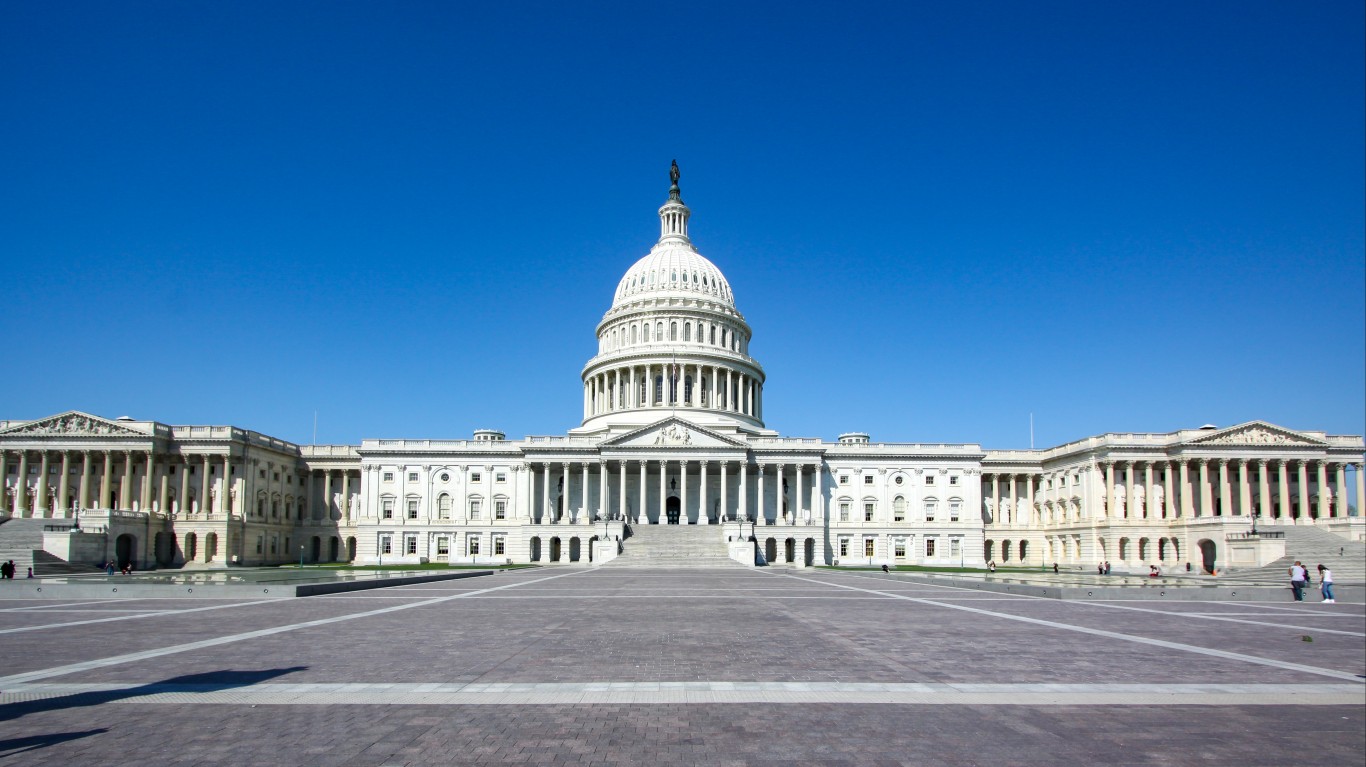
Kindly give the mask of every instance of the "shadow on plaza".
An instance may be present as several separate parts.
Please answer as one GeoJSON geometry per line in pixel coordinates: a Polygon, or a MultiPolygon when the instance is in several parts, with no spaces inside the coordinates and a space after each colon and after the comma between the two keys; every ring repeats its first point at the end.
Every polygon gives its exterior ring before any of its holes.
{"type": "Polygon", "coordinates": [[[38,749],[107,732],[107,727],[85,731],[49,734],[0,740],[0,759],[5,759],[38,749]]]}
{"type": "MultiPolygon", "coordinates": [[[[94,706],[128,700],[149,695],[167,693],[208,693],[247,687],[295,672],[307,670],[307,665],[249,671],[222,670],[178,676],[160,681],[118,690],[79,692],[71,694],[0,705],[0,721],[16,719],[30,714],[94,706]]],[[[31,745],[31,749],[71,739],[100,733],[106,730],[92,730],[87,732],[0,741],[0,755],[4,755],[7,748],[17,748],[20,741],[40,741],[44,737],[57,739],[49,743],[31,745]]]]}

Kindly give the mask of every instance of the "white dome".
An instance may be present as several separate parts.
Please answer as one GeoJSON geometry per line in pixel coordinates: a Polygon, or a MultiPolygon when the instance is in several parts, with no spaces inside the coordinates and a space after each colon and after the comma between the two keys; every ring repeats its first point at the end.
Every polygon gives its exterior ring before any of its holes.
{"type": "Polygon", "coordinates": [[[619,283],[613,302],[613,307],[644,298],[677,297],[707,299],[734,308],[733,296],[727,280],[718,268],[684,241],[670,239],[659,243],[628,270],[619,283]]]}

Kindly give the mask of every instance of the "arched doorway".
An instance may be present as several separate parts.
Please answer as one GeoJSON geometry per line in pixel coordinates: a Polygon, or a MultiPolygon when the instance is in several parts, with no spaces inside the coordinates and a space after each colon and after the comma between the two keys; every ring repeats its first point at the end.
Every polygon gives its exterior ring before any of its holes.
{"type": "Polygon", "coordinates": [[[561,543],[559,537],[553,537],[550,541],[550,554],[549,561],[554,562],[560,561],[561,553],[561,543]]]}
{"type": "Polygon", "coordinates": [[[175,554],[175,542],[173,534],[169,532],[157,532],[154,537],[154,557],[159,567],[168,567],[174,562],[175,554]]]}
{"type": "Polygon", "coordinates": [[[348,537],[346,541],[347,553],[347,561],[355,561],[357,545],[355,537],[348,537]]]}
{"type": "Polygon", "coordinates": [[[1012,548],[1012,542],[1009,540],[1005,540],[1001,542],[1000,550],[1002,563],[1009,562],[1011,558],[1012,548]]]}
{"type": "Polygon", "coordinates": [[[576,562],[580,560],[581,548],[580,540],[577,536],[570,539],[569,546],[569,562],[576,562]]]}
{"type": "Polygon", "coordinates": [[[1217,550],[1215,542],[1208,539],[1203,539],[1198,542],[1198,546],[1200,550],[1203,570],[1207,573],[1212,573],[1215,571],[1217,550]]]}
{"type": "Polygon", "coordinates": [[[336,536],[331,536],[329,543],[329,561],[334,562],[338,560],[340,545],[340,539],[336,536]]]}
{"type": "Polygon", "coordinates": [[[796,559],[795,552],[795,541],[792,537],[785,540],[785,557],[784,561],[788,563],[795,563],[796,559]]]}
{"type": "Polygon", "coordinates": [[[775,538],[767,538],[765,543],[764,556],[766,563],[771,564],[777,560],[777,544],[775,538]]]}
{"type": "Polygon", "coordinates": [[[811,538],[807,538],[805,541],[804,565],[809,567],[814,565],[815,555],[814,557],[815,540],[811,538]]]}
{"type": "Polygon", "coordinates": [[[185,534],[183,547],[184,553],[184,561],[188,563],[194,561],[197,555],[197,534],[193,532],[185,534]]]}
{"type": "Polygon", "coordinates": [[[208,533],[206,536],[206,543],[204,553],[204,562],[208,563],[213,561],[217,555],[218,537],[216,533],[208,533]]]}
{"type": "Polygon", "coordinates": [[[530,542],[530,560],[534,562],[540,561],[541,557],[541,539],[538,537],[533,537],[530,542]]]}
{"type": "Polygon", "coordinates": [[[1027,562],[1029,550],[1029,546],[1028,541],[1019,541],[1019,559],[1022,563],[1027,562]]]}
{"type": "Polygon", "coordinates": [[[115,558],[120,568],[134,563],[137,551],[137,541],[135,536],[126,533],[118,536],[115,545],[115,558]]]}
{"type": "Polygon", "coordinates": [[[679,497],[669,497],[666,501],[666,510],[667,524],[675,525],[679,524],[681,512],[681,503],[679,497]]]}
{"type": "Polygon", "coordinates": [[[989,561],[994,559],[993,552],[994,554],[994,541],[990,540],[986,540],[984,543],[984,558],[989,561]]]}
{"type": "Polygon", "coordinates": [[[315,563],[319,562],[321,558],[321,538],[318,536],[313,536],[311,540],[311,561],[315,563]]]}

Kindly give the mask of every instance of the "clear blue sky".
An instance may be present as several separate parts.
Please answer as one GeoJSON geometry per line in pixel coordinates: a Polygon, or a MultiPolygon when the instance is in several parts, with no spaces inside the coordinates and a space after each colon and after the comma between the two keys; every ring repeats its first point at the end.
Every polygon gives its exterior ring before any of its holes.
{"type": "Polygon", "coordinates": [[[975,442],[997,448],[1028,446],[1031,411],[1039,447],[1109,431],[1156,431],[1263,419],[1295,428],[1362,434],[1366,396],[1364,34],[1362,2],[940,3],[379,3],[14,2],[0,4],[0,266],[4,273],[0,418],[34,418],[70,409],[180,423],[228,423],[308,443],[316,410],[320,443],[366,438],[459,438],[482,426],[518,435],[562,433],[581,419],[580,371],[620,275],[654,243],[670,159],[679,159],[695,244],[726,273],[755,334],[751,350],[768,371],[767,425],[803,437],[866,429],[878,440],[975,442]]]}

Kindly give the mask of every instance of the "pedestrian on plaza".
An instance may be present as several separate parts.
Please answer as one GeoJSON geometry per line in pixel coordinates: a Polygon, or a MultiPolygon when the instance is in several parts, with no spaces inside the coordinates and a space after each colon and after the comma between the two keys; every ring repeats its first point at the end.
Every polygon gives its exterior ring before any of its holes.
{"type": "Polygon", "coordinates": [[[1059,565],[1055,562],[1052,567],[1054,574],[1058,574],[1059,572],[1059,565]]]}
{"type": "Polygon", "coordinates": [[[1104,564],[1103,562],[1099,563],[1097,567],[1099,575],[1105,575],[1104,564]]]}
{"type": "Polygon", "coordinates": [[[1111,564],[1107,559],[1104,563],[1104,574],[1108,576],[1111,572],[1111,564]]]}
{"type": "Polygon", "coordinates": [[[1306,580],[1308,576],[1307,571],[1300,561],[1296,560],[1289,570],[1291,582],[1291,586],[1294,596],[1294,601],[1300,602],[1303,601],[1303,592],[1306,580]]]}
{"type": "Polygon", "coordinates": [[[988,572],[993,574],[996,570],[996,565],[994,561],[988,561],[988,572]]]}
{"type": "Polygon", "coordinates": [[[884,564],[883,564],[881,570],[885,573],[889,573],[889,569],[888,565],[884,564]]]}
{"type": "Polygon", "coordinates": [[[12,576],[12,560],[4,563],[0,563],[0,579],[10,579],[12,576]]]}
{"type": "Polygon", "coordinates": [[[1186,564],[1185,562],[1185,568],[1188,574],[1189,573],[1190,573],[1192,569],[1191,563],[1187,562],[1186,564]]]}
{"type": "Polygon", "coordinates": [[[1320,574],[1321,592],[1324,603],[1335,603],[1334,593],[1332,587],[1333,582],[1331,570],[1323,564],[1320,564],[1316,567],[1320,574]]]}
{"type": "Polygon", "coordinates": [[[111,559],[106,561],[105,565],[105,569],[107,576],[112,576],[115,571],[115,562],[111,559]]]}
{"type": "Polygon", "coordinates": [[[27,579],[32,579],[35,577],[33,571],[33,567],[27,567],[27,579]]]}

